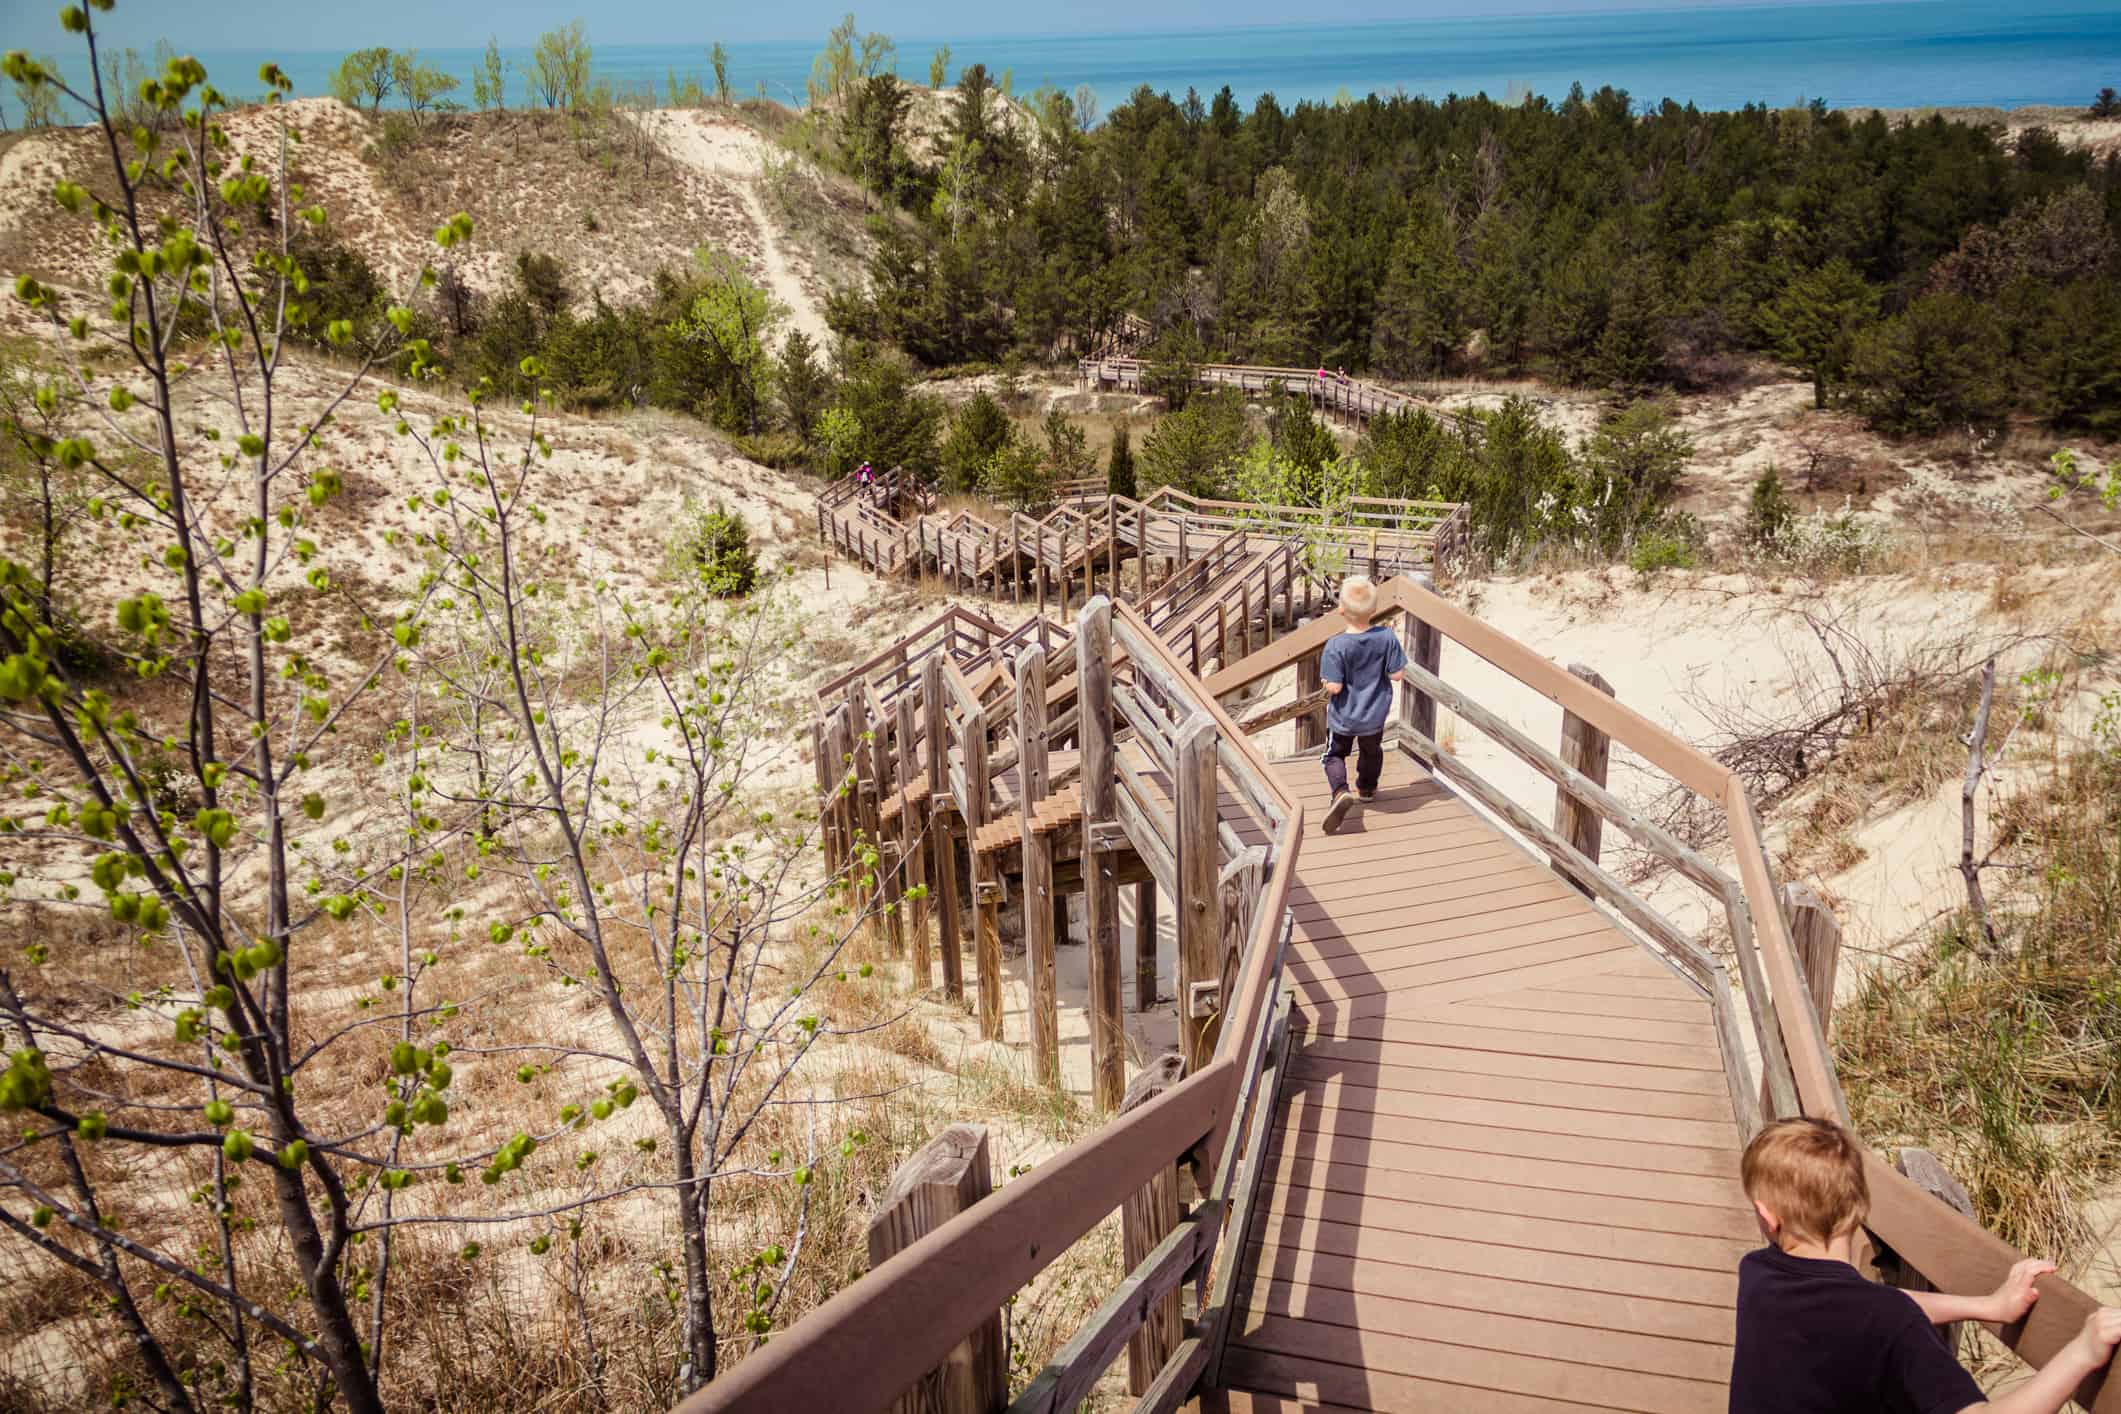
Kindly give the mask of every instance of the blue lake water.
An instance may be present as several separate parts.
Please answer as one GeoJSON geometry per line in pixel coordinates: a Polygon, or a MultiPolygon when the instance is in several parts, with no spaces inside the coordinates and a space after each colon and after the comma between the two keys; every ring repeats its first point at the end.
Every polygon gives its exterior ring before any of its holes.
{"type": "MultiPolygon", "coordinates": [[[[1573,83],[1624,88],[1641,104],[1668,98],[1710,109],[1821,99],[1835,107],[1868,106],[2087,104],[2102,86],[2121,86],[2121,3],[2055,0],[1997,5],[1990,0],[1892,0],[1888,3],[1766,6],[1439,19],[1363,25],[1246,27],[1217,31],[949,38],[956,64],[983,61],[997,76],[1008,69],[1019,95],[1048,82],[1070,90],[1087,83],[1107,110],[1143,84],[1180,98],[1190,86],[1206,98],[1227,83],[1246,107],[1269,91],[1285,105],[1372,93],[1562,97],[1573,83]]],[[[798,103],[823,35],[800,41],[729,43],[732,88],[798,103]]],[[[649,45],[594,45],[594,70],[623,84],[653,83],[661,96],[670,71],[707,77],[706,41],[649,45]]],[[[326,92],[337,54],[209,50],[198,54],[225,90],[248,94],[260,59],[277,58],[305,95],[326,92]]],[[[899,35],[898,72],[924,84],[934,40],[899,35]]],[[[424,56],[461,77],[466,101],[476,50],[423,48],[424,56]]],[[[509,102],[524,102],[521,74],[532,35],[502,53],[510,61],[509,102]]]]}

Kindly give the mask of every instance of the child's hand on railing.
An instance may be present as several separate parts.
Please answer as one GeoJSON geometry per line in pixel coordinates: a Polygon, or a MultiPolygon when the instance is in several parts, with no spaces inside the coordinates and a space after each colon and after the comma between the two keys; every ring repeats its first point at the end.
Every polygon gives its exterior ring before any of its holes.
{"type": "Polygon", "coordinates": [[[2121,1343],[2121,1308],[2102,1307],[2090,1313],[2077,1334],[2062,1354],[2067,1358],[2072,1358],[2082,1365],[2087,1373],[2105,1366],[2111,1358],[2117,1343],[2121,1343]]]}
{"type": "Polygon", "coordinates": [[[2022,1319],[2039,1298],[2035,1283],[2039,1277],[2056,1271],[2055,1263],[2027,1257],[2014,1264],[2004,1280],[1990,1297],[1990,1311],[1980,1319],[1999,1325],[2008,1324],[2022,1319]]]}

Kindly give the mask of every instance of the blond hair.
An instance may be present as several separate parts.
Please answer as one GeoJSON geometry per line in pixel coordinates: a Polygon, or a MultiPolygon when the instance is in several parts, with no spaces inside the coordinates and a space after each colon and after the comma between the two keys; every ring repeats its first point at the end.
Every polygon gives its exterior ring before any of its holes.
{"type": "Polygon", "coordinates": [[[1867,1218],[1870,1203],[1862,1150],[1853,1135],[1836,1124],[1813,1118],[1795,1118],[1770,1122],[1752,1139],[1743,1156],[1740,1176],[1747,1196],[1773,1214],[1780,1225],[1777,1239],[1787,1236],[1823,1244],[1853,1230],[1867,1218]]]}
{"type": "Polygon", "coordinates": [[[1376,609],[1378,596],[1375,584],[1366,576],[1356,575],[1344,579],[1340,585],[1338,603],[1341,611],[1351,617],[1366,619],[1373,617],[1376,609]]]}

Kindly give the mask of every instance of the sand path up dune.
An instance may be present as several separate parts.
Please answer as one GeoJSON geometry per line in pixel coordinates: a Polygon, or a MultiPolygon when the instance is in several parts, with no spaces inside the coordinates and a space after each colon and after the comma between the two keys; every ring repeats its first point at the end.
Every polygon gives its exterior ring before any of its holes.
{"type": "Polygon", "coordinates": [[[800,330],[822,347],[830,336],[821,308],[794,262],[789,258],[760,192],[764,160],[776,152],[770,142],[752,130],[696,110],[677,109],[643,114],[636,120],[649,124],[659,144],[675,159],[734,186],[757,233],[762,270],[757,272],[772,296],[790,311],[788,328],[800,330]]]}

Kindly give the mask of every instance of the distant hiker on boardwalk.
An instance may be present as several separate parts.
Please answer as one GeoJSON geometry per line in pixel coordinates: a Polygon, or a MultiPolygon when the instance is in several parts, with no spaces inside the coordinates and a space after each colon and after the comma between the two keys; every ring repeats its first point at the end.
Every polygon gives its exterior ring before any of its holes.
{"type": "Polygon", "coordinates": [[[1350,379],[1343,365],[1337,372],[1337,381],[1340,385],[1345,386],[1349,384],[1350,379]]]}
{"type": "Polygon", "coordinates": [[[1768,1124],[1752,1139],[1741,1160],[1741,1181],[1767,1245],[1740,1260],[1729,1414],[1854,1414],[1859,1411],[1903,1411],[1907,1414],[2058,1414],[2081,1381],[2108,1363],[2121,1332],[2121,1310],[2096,1309],[2037,1375],[1989,1399],[1934,1329],[1960,1320],[2007,1326],[2026,1317],[2038,1300],[2037,1279],[2055,1269],[2048,1261],[2020,1260],[1994,1291],[1978,1295],[1904,1291],[1870,1281],[1855,1268],[1853,1244],[1871,1206],[1862,1147],[1850,1133],[1824,1120],[1797,1117],[1768,1124]]]}
{"type": "Polygon", "coordinates": [[[1320,675],[1328,696],[1327,721],[1331,741],[1322,763],[1333,798],[1322,822],[1326,834],[1336,833],[1351,811],[1375,798],[1382,769],[1382,734],[1393,702],[1393,681],[1403,681],[1407,658],[1394,630],[1372,623],[1377,603],[1377,586],[1366,576],[1352,576],[1341,583],[1338,608],[1346,623],[1346,629],[1328,640],[1322,649],[1320,675]],[[1345,761],[1351,750],[1357,753],[1357,773],[1354,794],[1349,793],[1345,761]]]}

